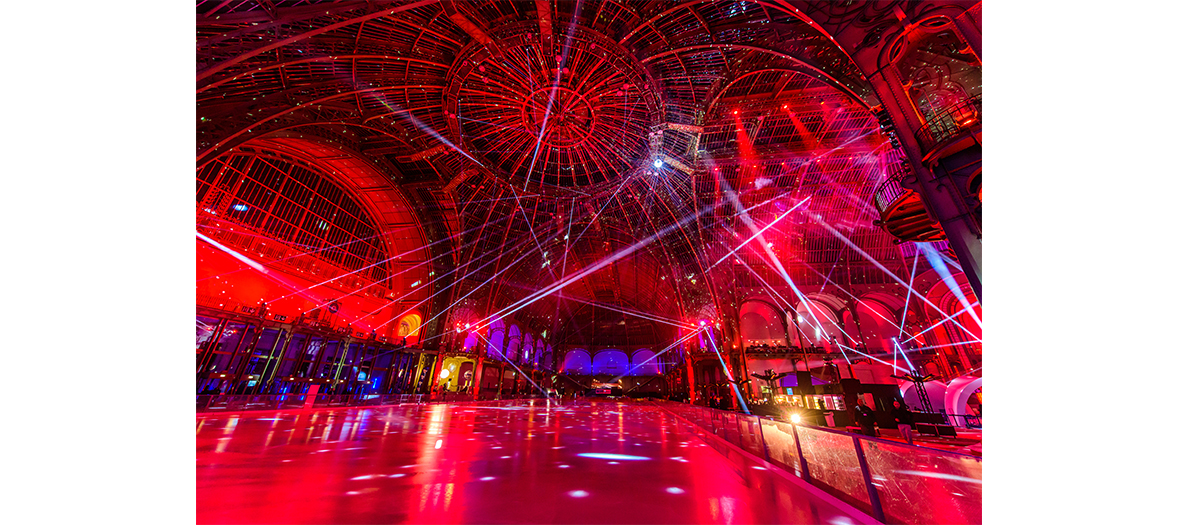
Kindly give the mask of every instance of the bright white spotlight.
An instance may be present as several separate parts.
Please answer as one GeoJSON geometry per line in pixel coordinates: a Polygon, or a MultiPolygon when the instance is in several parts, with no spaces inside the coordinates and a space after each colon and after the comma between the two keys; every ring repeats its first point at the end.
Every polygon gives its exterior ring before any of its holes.
{"type": "Polygon", "coordinates": [[[792,414],[790,417],[791,422],[796,424],[801,422],[801,417],[797,414],[792,414]]]}
{"type": "Polygon", "coordinates": [[[662,159],[657,158],[654,162],[654,167],[656,168],[660,168],[664,165],[662,159]]]}

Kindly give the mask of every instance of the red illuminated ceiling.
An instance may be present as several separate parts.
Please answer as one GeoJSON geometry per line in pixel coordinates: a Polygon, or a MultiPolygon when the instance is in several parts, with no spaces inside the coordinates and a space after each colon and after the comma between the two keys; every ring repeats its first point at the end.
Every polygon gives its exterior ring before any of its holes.
{"type": "Polygon", "coordinates": [[[488,315],[546,285],[659,233],[639,250],[516,313],[546,326],[566,318],[575,331],[607,326],[621,338],[651,338],[666,327],[632,319],[623,324],[592,302],[678,318],[697,319],[732,301],[734,284],[758,285],[754,275],[783,284],[775,269],[751,246],[717,270],[705,271],[752,233],[725,197],[730,190],[760,227],[795,207],[799,208],[767,234],[787,271],[801,284],[821,284],[833,274],[845,281],[880,282],[885,278],[860,255],[845,249],[817,217],[883,263],[901,268],[902,255],[886,233],[873,226],[872,193],[882,176],[883,141],[867,108],[865,80],[841,49],[783,1],[410,1],[322,2],[231,0],[197,2],[197,166],[261,137],[301,148],[354,183],[389,224],[413,222],[400,203],[402,193],[420,224],[422,239],[440,259],[434,289],[455,283],[453,297],[466,297],[463,306],[488,315]]]}

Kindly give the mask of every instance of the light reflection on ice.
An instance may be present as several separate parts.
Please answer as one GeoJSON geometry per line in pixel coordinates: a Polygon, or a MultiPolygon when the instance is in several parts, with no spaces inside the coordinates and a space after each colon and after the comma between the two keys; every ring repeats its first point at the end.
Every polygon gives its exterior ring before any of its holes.
{"type": "Polygon", "coordinates": [[[650,460],[651,458],[640,456],[625,455],[621,454],[597,453],[581,453],[577,456],[598,459],[621,460],[631,461],[638,460],[650,460]]]}

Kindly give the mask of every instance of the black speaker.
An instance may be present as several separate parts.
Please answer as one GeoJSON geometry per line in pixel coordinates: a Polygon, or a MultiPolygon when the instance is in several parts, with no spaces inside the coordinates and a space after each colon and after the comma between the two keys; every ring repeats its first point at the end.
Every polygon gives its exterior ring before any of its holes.
{"type": "Polygon", "coordinates": [[[797,387],[795,390],[795,394],[807,395],[814,394],[814,387],[812,381],[812,377],[810,371],[796,371],[797,387]]]}

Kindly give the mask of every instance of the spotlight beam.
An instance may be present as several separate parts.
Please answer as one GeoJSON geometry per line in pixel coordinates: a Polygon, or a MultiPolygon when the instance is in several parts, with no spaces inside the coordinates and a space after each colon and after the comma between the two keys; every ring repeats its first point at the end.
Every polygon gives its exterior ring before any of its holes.
{"type": "Polygon", "coordinates": [[[713,350],[718,357],[720,362],[734,392],[736,397],[741,405],[744,413],[750,414],[749,409],[739,391],[738,386],[724,358],[721,354],[712,335],[710,327],[704,327],[705,332],[709,338],[710,344],[713,350]]]}
{"type": "MultiPolygon", "coordinates": [[[[517,365],[510,360],[506,359],[503,361],[508,363],[521,375],[543,394],[548,400],[550,397],[548,392],[534,381],[532,379],[529,375],[524,373],[517,365]]],[[[486,343],[490,349],[490,341],[481,334],[477,332],[473,332],[486,343]]]]}
{"type": "Polygon", "coordinates": [[[551,113],[558,88],[561,82],[564,66],[569,54],[569,50],[573,35],[582,6],[582,1],[578,0],[574,13],[568,28],[561,57],[558,62],[553,84],[550,90],[545,111],[537,138],[537,143],[533,153],[529,169],[527,173],[524,188],[526,192],[539,153],[540,148],[547,129],[548,119],[551,113]]]}
{"type": "Polygon", "coordinates": [[[887,366],[891,367],[895,370],[905,372],[912,372],[912,370],[905,370],[875,357],[856,350],[856,349],[842,345],[838,343],[836,344],[842,348],[842,349],[846,349],[860,355],[878,362],[887,366]]]}
{"type": "MultiPolygon", "coordinates": [[[[915,243],[927,260],[939,275],[942,281],[955,296],[959,300],[960,304],[966,306],[969,302],[952,276],[944,263],[943,259],[940,254],[926,243],[915,243]]],[[[968,309],[968,313],[982,330],[983,323],[973,309],[968,309]]]]}
{"type": "MultiPolygon", "coordinates": [[[[843,292],[853,298],[857,304],[863,305],[885,322],[894,327],[900,329],[900,325],[893,322],[887,317],[879,312],[863,301],[856,298],[855,294],[841,286],[837,283],[831,280],[801,258],[795,257],[795,260],[799,262],[825,280],[825,284],[831,284],[838,290],[843,292]]],[[[850,334],[847,334],[851,340],[850,334]]],[[[902,335],[905,334],[903,330],[902,335]]]]}
{"type": "MultiPolygon", "coordinates": [[[[449,251],[441,253],[418,263],[413,266],[403,269],[386,277],[386,280],[390,278],[395,277],[433,262],[444,257],[450,256],[455,252],[464,248],[475,245],[481,239],[475,239],[469,242],[453,248],[449,251]]],[[[448,237],[431,243],[402,253],[385,261],[387,261],[399,258],[403,256],[426,248],[433,245],[450,240],[453,237],[448,237]]],[[[433,279],[422,284],[429,285],[435,281],[453,273],[466,266],[478,260],[492,254],[488,253],[473,260],[433,279]]],[[[347,293],[341,296],[337,297],[337,299],[348,297],[377,285],[385,280],[380,281],[375,281],[365,286],[347,293]]],[[[309,312],[325,306],[326,303],[318,305],[307,311],[309,312]]],[[[395,302],[405,296],[405,294],[392,302],[386,304],[386,306],[395,302]]],[[[358,320],[366,317],[379,310],[373,312],[357,319],[358,320]]],[[[472,228],[459,234],[466,233],[477,228],[472,228]]],[[[416,292],[418,290],[411,290],[406,295],[416,292]]],[[[500,222],[507,217],[496,220],[495,222],[500,222]]],[[[319,286],[318,284],[308,288],[319,286]]]]}
{"type": "Polygon", "coordinates": [[[907,288],[907,292],[904,306],[903,307],[899,328],[899,333],[898,337],[902,337],[905,333],[904,328],[906,317],[908,313],[908,304],[913,291],[913,283],[916,277],[916,270],[919,258],[914,257],[914,261],[912,266],[910,282],[907,288]]]}
{"type": "MultiPolygon", "coordinates": [[[[783,306],[794,314],[796,318],[796,327],[798,324],[797,318],[802,316],[797,309],[790,305],[789,301],[784,298],[776,290],[739,256],[735,256],[735,260],[745,266],[749,272],[763,284],[763,289],[771,293],[777,305],[783,306]]],[[[814,345],[814,341],[801,329],[797,329],[799,335],[806,339],[808,343],[814,345]]]]}
{"type": "MultiPolygon", "coordinates": [[[[528,228],[529,232],[539,251],[544,254],[544,251],[533,228],[526,209],[520,204],[519,197],[515,189],[512,185],[508,185],[513,194],[514,198],[516,198],[517,209],[522,215],[528,228]]],[[[557,278],[552,268],[547,265],[545,265],[552,277],[556,280],[557,278]]]]}
{"type": "MultiPolygon", "coordinates": [[[[912,288],[882,264],[818,216],[813,214],[812,218],[840,240],[852,248],[863,257],[897,282],[908,288],[912,288]]],[[[915,292],[914,296],[921,300],[937,312],[946,317],[949,315],[923,296],[915,292]]],[[[959,323],[948,317],[951,322],[964,330],[965,332],[978,338],[979,337],[959,323]]]]}
{"type": "MultiPolygon", "coordinates": [[[[907,353],[904,350],[900,352],[902,356],[907,363],[912,373],[915,375],[917,374],[917,370],[911,361],[908,357],[907,353]]],[[[901,349],[900,345],[895,339],[893,342],[896,349],[901,349]]]]}
{"type": "MultiPolygon", "coordinates": [[[[563,266],[565,260],[572,248],[583,236],[605,210],[616,196],[631,179],[629,175],[615,190],[607,200],[592,217],[590,221],[585,226],[574,240],[570,241],[567,234],[565,254],[563,256],[563,266]]],[[[572,219],[571,226],[572,228],[572,219]]]]}
{"type": "Polygon", "coordinates": [[[554,292],[561,290],[570,284],[591,274],[642,248],[671,231],[695,220],[716,208],[720,204],[715,204],[706,207],[691,215],[671,225],[665,227],[648,237],[623,249],[619,250],[589,267],[546,287],[539,291],[493,314],[478,324],[482,327],[494,319],[505,317],[554,292]]]}
{"type": "MultiPolygon", "coordinates": [[[[959,311],[953,315],[949,316],[912,336],[901,343],[905,343],[914,339],[949,321],[953,322],[953,318],[963,314],[969,309],[979,304],[978,302],[977,302],[959,311]]],[[[983,339],[976,336],[979,341],[983,339]]],[[[975,335],[968,332],[966,332],[970,335],[975,335]]]]}
{"type": "MultiPolygon", "coordinates": [[[[683,323],[674,319],[659,316],[655,314],[629,309],[576,296],[564,296],[559,293],[560,298],[609,310],[676,327],[684,329],[695,329],[695,327],[683,323]]],[[[539,289],[523,285],[518,283],[506,282],[507,285],[534,293],[539,291],[539,289]]]]}
{"type": "Polygon", "coordinates": [[[702,273],[706,273],[715,267],[730,256],[752,241],[760,238],[761,234],[789,215],[793,211],[811,199],[811,195],[798,203],[780,216],[769,223],[755,233],[713,264],[702,273]]]}
{"type": "Polygon", "coordinates": [[[420,326],[425,326],[436,319],[444,313],[450,310],[455,306],[462,303],[462,301],[487,284],[491,282],[497,277],[523,260],[524,259],[517,259],[512,262],[475,287],[462,297],[457,300],[451,302],[451,305],[439,311],[437,314],[427,321],[422,323],[420,326]]]}
{"type": "MultiPolygon", "coordinates": [[[[408,313],[422,304],[428,301],[444,291],[453,287],[462,282],[462,280],[456,279],[450,284],[435,292],[435,293],[412,306],[400,314],[391,318],[374,329],[378,329],[408,313]]],[[[502,258],[512,253],[510,250],[505,250],[498,256],[488,261],[476,268],[477,271],[497,262],[502,258]]],[[[539,246],[531,249],[511,264],[505,268],[505,270],[511,267],[511,266],[524,260],[524,257],[541,248],[539,246]]],[[[444,275],[448,275],[479,260],[479,257],[478,257],[456,268],[444,275]]],[[[502,270],[496,274],[497,276],[504,271],[502,270]]],[[[419,328],[426,325],[422,324],[419,328]]],[[[388,304],[394,304],[394,301],[388,304]]],[[[489,252],[490,254],[495,252],[489,252]]]]}
{"type": "MultiPolygon", "coordinates": [[[[343,247],[358,242],[370,240],[402,230],[413,228],[413,225],[401,228],[397,228],[386,231],[370,236],[356,239],[343,243],[298,253],[270,261],[259,264],[273,264],[279,262],[286,261],[298,257],[311,255],[328,250],[343,247]]],[[[312,246],[302,244],[279,241],[271,237],[258,234],[251,234],[251,236],[263,238],[270,241],[284,244],[297,246],[305,249],[312,246]]],[[[199,282],[217,277],[221,277],[235,273],[243,269],[239,269],[199,279],[195,282],[199,282]]],[[[214,229],[224,231],[228,230],[224,228],[217,228],[206,225],[198,227],[209,229],[214,229]]]]}

